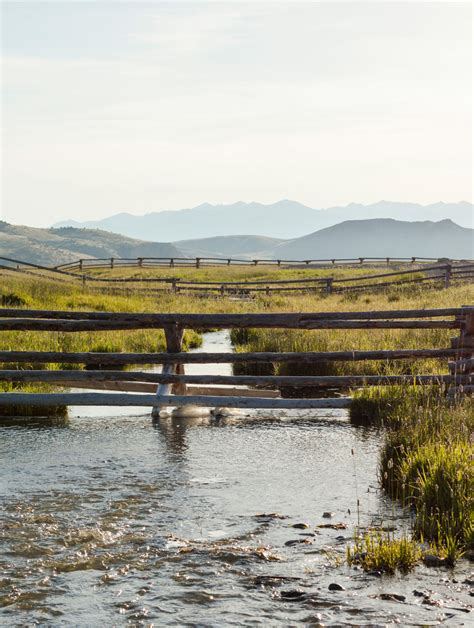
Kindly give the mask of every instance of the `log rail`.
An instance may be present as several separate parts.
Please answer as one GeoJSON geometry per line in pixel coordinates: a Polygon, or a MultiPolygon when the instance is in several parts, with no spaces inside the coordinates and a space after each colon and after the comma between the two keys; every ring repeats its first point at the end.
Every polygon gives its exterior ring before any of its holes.
{"type": "MultiPolygon", "coordinates": [[[[86,269],[130,267],[135,260],[112,260],[111,265],[102,266],[103,260],[81,260],[81,265],[77,267],[76,262],[52,268],[8,258],[0,257],[0,271],[25,273],[29,275],[40,275],[58,281],[80,281],[84,287],[88,285],[95,290],[130,290],[146,293],[169,291],[179,294],[191,293],[205,296],[210,294],[225,295],[249,295],[263,293],[268,295],[283,293],[320,293],[325,294],[365,290],[378,290],[391,286],[402,286],[429,282],[434,285],[448,287],[455,281],[467,282],[474,280],[474,263],[469,261],[450,261],[433,265],[431,259],[411,257],[411,261],[395,259],[390,262],[409,266],[409,269],[366,275],[339,278],[330,276],[322,277],[318,276],[293,279],[271,279],[228,281],[193,281],[174,276],[166,277],[110,277],[85,274],[86,269]]],[[[328,260],[310,260],[306,262],[286,261],[290,264],[283,268],[328,268],[322,264],[328,260]]],[[[358,267],[365,262],[373,266],[380,263],[380,258],[359,258],[358,267]]],[[[332,266],[354,266],[354,260],[333,260],[332,266]]],[[[141,263],[137,267],[142,268],[149,267],[141,263]]],[[[141,260],[162,258],[138,258],[141,260]]]]}
{"type": "Polygon", "coordinates": [[[0,351],[0,381],[16,383],[46,383],[64,387],[102,390],[109,392],[0,393],[0,406],[24,405],[41,406],[55,404],[78,405],[113,405],[153,407],[154,416],[159,416],[165,407],[185,404],[250,408],[312,408],[347,407],[350,403],[350,397],[335,396],[331,398],[280,398],[279,389],[330,389],[341,391],[355,387],[375,385],[440,385],[448,387],[451,394],[455,395],[472,392],[474,383],[474,305],[454,308],[341,312],[216,314],[54,311],[10,308],[0,308],[0,331],[43,331],[73,333],[81,331],[164,329],[168,351],[155,353],[0,351]],[[268,328],[313,330],[324,329],[455,329],[459,335],[452,339],[451,346],[438,348],[355,351],[303,352],[188,353],[181,350],[184,329],[268,328]],[[449,359],[449,372],[443,375],[360,375],[330,376],[190,375],[185,373],[185,365],[193,363],[293,363],[314,364],[334,361],[391,360],[413,360],[426,358],[449,359]],[[116,371],[114,367],[135,364],[162,364],[162,372],[116,371]],[[89,370],[65,369],[61,370],[28,368],[35,364],[55,364],[85,364],[89,370]]]}

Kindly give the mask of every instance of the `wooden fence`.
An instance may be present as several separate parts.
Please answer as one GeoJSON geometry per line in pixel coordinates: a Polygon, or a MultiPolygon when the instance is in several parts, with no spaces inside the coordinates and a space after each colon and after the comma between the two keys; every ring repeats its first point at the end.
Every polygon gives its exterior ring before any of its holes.
{"type": "Polygon", "coordinates": [[[0,351],[0,381],[22,383],[47,383],[65,387],[106,390],[116,392],[42,393],[0,393],[0,406],[49,406],[53,404],[92,406],[138,406],[153,407],[153,416],[159,416],[161,410],[169,406],[195,405],[208,407],[221,406],[233,408],[307,408],[348,407],[352,401],[349,397],[337,396],[330,398],[280,398],[280,387],[345,390],[354,386],[408,384],[437,384],[449,387],[452,393],[472,392],[474,380],[474,305],[457,308],[352,312],[214,314],[160,314],[0,309],[0,331],[44,331],[70,333],[85,331],[164,329],[168,351],[157,353],[102,353],[82,352],[0,351]],[[319,352],[186,353],[181,349],[184,330],[226,329],[230,328],[246,329],[252,328],[297,329],[306,330],[337,329],[451,329],[459,332],[448,347],[419,349],[319,352]],[[287,363],[312,364],[331,362],[414,360],[428,358],[451,360],[448,373],[441,375],[262,376],[258,375],[186,375],[184,365],[194,363],[287,363]],[[88,370],[28,370],[31,365],[55,363],[87,365],[88,370]],[[114,367],[139,364],[162,364],[162,373],[134,371],[116,371],[114,367]],[[28,365],[28,369],[19,370],[17,365],[28,365]],[[16,369],[4,368],[15,363],[16,369]]]}
{"type": "MultiPolygon", "coordinates": [[[[265,266],[276,268],[303,268],[308,267],[325,268],[339,266],[350,267],[364,265],[379,265],[431,264],[440,262],[440,258],[414,257],[367,257],[311,259],[300,260],[278,259],[247,259],[216,257],[172,257],[104,258],[84,258],[55,266],[54,269],[83,272],[89,269],[142,268],[192,268],[242,266],[246,267],[265,266]]],[[[452,262],[466,263],[473,260],[448,260],[452,262]]]]}
{"type": "Polygon", "coordinates": [[[275,279],[228,281],[192,281],[177,277],[106,277],[82,274],[67,269],[65,264],[62,269],[46,267],[7,258],[0,258],[0,269],[29,274],[38,274],[58,280],[67,280],[80,281],[83,286],[89,285],[99,290],[117,291],[130,290],[151,293],[165,290],[177,293],[191,293],[205,295],[213,294],[242,296],[263,293],[268,295],[276,293],[329,293],[368,290],[378,290],[393,286],[416,284],[424,284],[448,287],[454,281],[474,281],[474,262],[449,262],[435,265],[410,263],[410,269],[350,277],[315,277],[295,279],[275,279]]]}

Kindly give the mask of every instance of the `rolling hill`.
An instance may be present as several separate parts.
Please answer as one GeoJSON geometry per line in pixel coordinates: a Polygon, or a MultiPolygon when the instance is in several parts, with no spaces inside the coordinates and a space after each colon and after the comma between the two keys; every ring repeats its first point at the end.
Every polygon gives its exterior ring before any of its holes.
{"type": "Polygon", "coordinates": [[[255,258],[268,257],[268,253],[280,244],[287,241],[281,239],[250,235],[236,235],[234,236],[218,236],[210,238],[177,241],[172,243],[187,256],[194,257],[232,257],[255,258]]]}
{"type": "Polygon", "coordinates": [[[8,257],[48,266],[56,265],[81,258],[156,256],[160,257],[181,256],[181,252],[173,245],[168,243],[161,243],[145,242],[109,232],[97,230],[72,228],[48,229],[41,229],[24,226],[18,226],[0,221],[0,256],[8,257]]]}
{"type": "Polygon", "coordinates": [[[404,222],[391,219],[374,219],[358,221],[346,221],[337,225],[280,244],[272,250],[271,257],[283,259],[327,258],[340,257],[352,258],[361,256],[372,257],[410,257],[414,255],[420,257],[442,257],[472,259],[474,255],[474,230],[461,227],[450,220],[414,222],[404,222]]]}
{"type": "Polygon", "coordinates": [[[368,220],[347,221],[309,234],[299,238],[285,240],[252,235],[230,236],[187,240],[171,243],[147,242],[100,230],[71,228],[41,229],[11,225],[0,221],[0,255],[50,266],[81,258],[138,257],[220,257],[299,260],[308,259],[375,257],[441,257],[474,259],[474,230],[461,227],[450,220],[438,221],[403,222],[391,219],[372,219],[368,220]]]}
{"type": "Polygon", "coordinates": [[[314,209],[297,202],[289,200],[282,200],[269,205],[253,202],[248,203],[242,202],[226,205],[213,205],[206,203],[190,209],[154,212],[141,215],[134,215],[126,213],[117,214],[103,220],[80,222],[69,220],[57,223],[56,227],[69,226],[101,229],[144,240],[173,241],[250,233],[255,235],[283,239],[301,237],[309,233],[350,220],[363,220],[379,218],[390,218],[403,221],[437,221],[449,219],[466,228],[473,228],[473,205],[467,202],[453,203],[438,203],[424,206],[416,203],[403,203],[384,201],[368,205],[352,203],[346,206],[323,209],[314,209]]]}

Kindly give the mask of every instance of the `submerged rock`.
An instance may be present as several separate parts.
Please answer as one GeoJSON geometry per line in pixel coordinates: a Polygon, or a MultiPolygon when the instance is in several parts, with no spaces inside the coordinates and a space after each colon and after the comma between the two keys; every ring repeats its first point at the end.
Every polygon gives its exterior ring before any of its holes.
{"type": "Polygon", "coordinates": [[[312,544],[313,542],[312,540],[308,538],[303,538],[305,539],[298,539],[290,540],[285,542],[285,546],[292,546],[300,544],[312,544]]]}
{"type": "Polygon", "coordinates": [[[337,583],[330,583],[328,587],[329,590],[332,591],[345,591],[345,587],[337,583]]]}
{"type": "Polygon", "coordinates": [[[325,511],[322,515],[323,518],[331,518],[335,516],[335,512],[325,511]]]}
{"type": "Polygon", "coordinates": [[[286,576],[270,575],[262,575],[256,576],[253,580],[254,584],[258,586],[269,586],[271,587],[280,586],[286,582],[293,581],[298,581],[301,579],[297,577],[286,576]]]}
{"type": "Polygon", "coordinates": [[[289,590],[285,590],[281,591],[280,596],[281,594],[281,598],[291,600],[299,600],[305,597],[305,595],[306,595],[304,591],[300,589],[291,589],[289,590]]]}
{"type": "Polygon", "coordinates": [[[309,524],[305,523],[296,523],[292,525],[293,528],[300,529],[306,529],[310,527],[309,524]]]}
{"type": "Polygon", "coordinates": [[[381,593],[379,596],[380,599],[387,601],[392,601],[405,602],[406,598],[405,596],[400,594],[394,593],[381,593]]]}
{"type": "Polygon", "coordinates": [[[348,527],[349,526],[345,523],[341,522],[337,523],[319,524],[316,528],[322,528],[338,530],[347,529],[348,527]]]}
{"type": "Polygon", "coordinates": [[[283,515],[279,513],[274,512],[272,513],[259,513],[254,516],[258,521],[263,522],[267,522],[273,520],[280,520],[288,518],[286,515],[283,515]]]}
{"type": "Polygon", "coordinates": [[[448,563],[446,559],[440,557],[433,554],[426,554],[423,559],[424,563],[427,567],[442,567],[447,565],[448,563]]]}
{"type": "Polygon", "coordinates": [[[382,571],[376,570],[372,570],[367,572],[366,573],[367,576],[378,577],[382,577],[382,571]]]}

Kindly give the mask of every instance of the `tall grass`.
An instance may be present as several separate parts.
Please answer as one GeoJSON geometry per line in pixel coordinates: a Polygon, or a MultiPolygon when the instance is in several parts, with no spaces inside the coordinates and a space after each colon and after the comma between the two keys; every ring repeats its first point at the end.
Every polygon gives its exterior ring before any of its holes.
{"type": "Polygon", "coordinates": [[[439,388],[397,387],[381,390],[375,389],[359,392],[355,403],[356,415],[360,413],[360,404],[373,408],[378,420],[382,417],[387,430],[380,460],[380,480],[382,486],[388,494],[413,511],[413,534],[415,539],[429,543],[435,551],[452,563],[467,550],[474,550],[474,448],[472,438],[474,431],[474,406],[469,398],[454,405],[439,388]]]}

